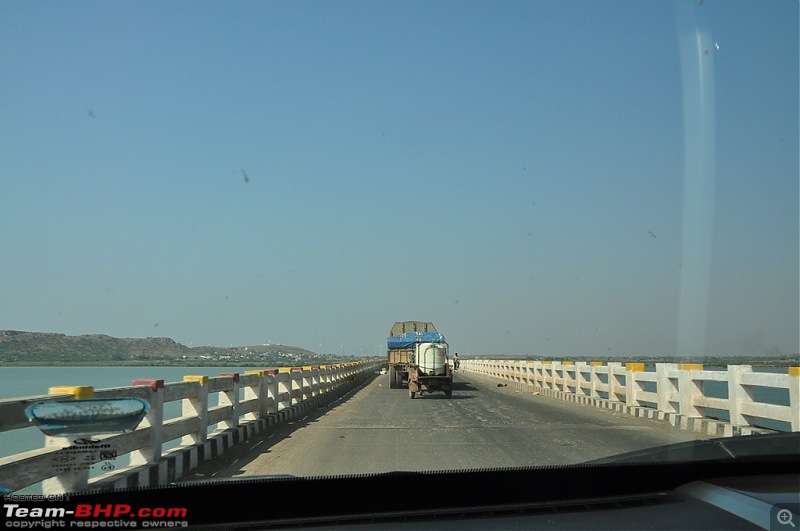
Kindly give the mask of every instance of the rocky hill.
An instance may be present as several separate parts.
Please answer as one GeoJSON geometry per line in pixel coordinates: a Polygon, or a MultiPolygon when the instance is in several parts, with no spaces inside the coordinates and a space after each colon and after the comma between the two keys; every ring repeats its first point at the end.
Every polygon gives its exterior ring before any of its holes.
{"type": "Polygon", "coordinates": [[[0,330],[0,365],[98,365],[103,364],[140,365],[253,365],[284,366],[338,362],[354,359],[350,357],[323,356],[301,348],[276,344],[227,348],[208,346],[190,348],[165,337],[132,338],[117,338],[100,334],[69,336],[64,334],[0,330]]]}

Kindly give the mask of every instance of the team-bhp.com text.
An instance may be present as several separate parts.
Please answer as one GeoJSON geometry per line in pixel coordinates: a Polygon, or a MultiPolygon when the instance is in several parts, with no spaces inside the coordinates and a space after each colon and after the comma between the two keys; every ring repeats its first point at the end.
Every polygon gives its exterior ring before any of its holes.
{"type": "Polygon", "coordinates": [[[6,503],[3,507],[3,513],[6,521],[5,528],[42,529],[74,527],[103,528],[143,528],[188,527],[188,521],[182,519],[188,518],[188,510],[184,507],[145,507],[135,508],[126,504],[77,504],[73,510],[62,507],[24,507],[18,504],[6,503]]]}

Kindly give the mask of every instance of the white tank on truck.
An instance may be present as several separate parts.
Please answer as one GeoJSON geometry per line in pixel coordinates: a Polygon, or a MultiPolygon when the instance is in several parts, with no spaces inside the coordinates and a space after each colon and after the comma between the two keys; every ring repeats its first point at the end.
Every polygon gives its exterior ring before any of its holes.
{"type": "Polygon", "coordinates": [[[409,397],[414,398],[417,393],[443,391],[449,399],[452,393],[452,375],[448,357],[448,345],[443,335],[437,332],[433,323],[418,321],[402,321],[394,324],[387,339],[387,360],[389,368],[390,388],[395,389],[407,386],[409,390],[409,397]]]}
{"type": "Polygon", "coordinates": [[[427,376],[442,376],[446,375],[448,360],[448,351],[446,343],[419,343],[416,347],[416,358],[419,374],[427,376]]]}

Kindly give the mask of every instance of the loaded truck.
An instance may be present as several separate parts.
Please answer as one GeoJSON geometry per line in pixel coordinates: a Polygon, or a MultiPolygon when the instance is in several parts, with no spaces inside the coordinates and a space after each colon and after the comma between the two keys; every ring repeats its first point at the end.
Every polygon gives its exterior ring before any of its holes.
{"type": "Polygon", "coordinates": [[[409,392],[409,397],[413,399],[417,393],[443,391],[449,399],[452,394],[452,374],[448,356],[448,345],[443,335],[439,333],[431,322],[411,321],[402,321],[394,324],[387,339],[387,358],[389,369],[390,389],[402,388],[406,382],[409,392]]]}

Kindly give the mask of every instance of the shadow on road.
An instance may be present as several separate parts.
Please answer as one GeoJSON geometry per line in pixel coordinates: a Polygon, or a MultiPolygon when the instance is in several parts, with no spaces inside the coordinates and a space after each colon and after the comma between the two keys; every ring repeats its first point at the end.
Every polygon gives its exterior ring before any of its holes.
{"type": "Polygon", "coordinates": [[[461,395],[453,393],[450,399],[445,394],[441,392],[430,393],[419,394],[412,400],[428,400],[432,399],[451,400],[471,399],[475,396],[469,395],[461,395]]]}
{"type": "MultiPolygon", "coordinates": [[[[476,387],[470,382],[461,380],[462,381],[457,380],[455,374],[452,384],[452,388],[453,392],[450,400],[472,399],[476,397],[471,394],[461,394],[461,393],[473,391],[480,391],[480,388],[476,387]]],[[[441,399],[446,400],[448,399],[443,392],[434,392],[432,393],[419,393],[415,399],[441,399]]],[[[403,390],[407,393],[407,384],[403,384],[403,390]]]]}
{"type": "Polygon", "coordinates": [[[479,388],[473,386],[470,382],[462,381],[453,381],[453,392],[460,391],[479,391],[479,388]]]}

